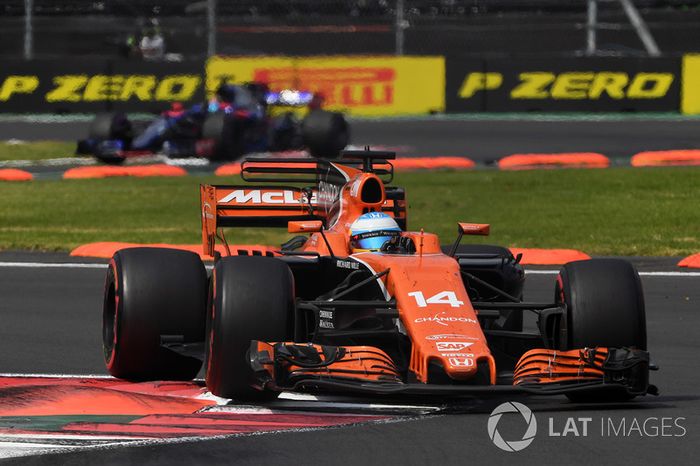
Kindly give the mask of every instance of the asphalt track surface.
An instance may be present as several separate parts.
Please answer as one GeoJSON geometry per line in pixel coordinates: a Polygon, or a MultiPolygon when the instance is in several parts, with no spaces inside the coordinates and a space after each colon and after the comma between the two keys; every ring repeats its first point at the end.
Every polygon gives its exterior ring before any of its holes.
{"type": "MultiPolygon", "coordinates": [[[[700,278],[697,274],[680,276],[670,260],[637,260],[646,296],[649,347],[654,361],[662,370],[652,373],[652,383],[657,384],[662,394],[616,405],[582,405],[569,402],[563,397],[520,399],[532,409],[538,421],[538,432],[532,444],[523,451],[512,453],[502,452],[490,442],[487,432],[487,418],[492,409],[506,399],[476,401],[471,405],[462,405],[458,413],[416,418],[407,417],[398,422],[314,431],[247,436],[199,442],[112,449],[9,459],[10,464],[54,464],[275,464],[514,464],[696,464],[700,441],[700,380],[697,361],[700,320],[700,278]],[[562,433],[569,417],[590,419],[587,436],[550,436],[548,431],[562,433]],[[647,419],[647,436],[638,434],[603,436],[607,423],[620,424],[624,417],[627,432],[635,421],[641,425],[647,419]],[[665,429],[668,436],[653,436],[653,425],[661,426],[662,418],[671,418],[684,428],[665,429]]],[[[105,374],[101,356],[100,330],[102,287],[105,270],[97,265],[86,268],[7,265],[16,262],[86,262],[58,254],[5,253],[0,253],[0,372],[88,374],[105,374]]],[[[540,301],[551,299],[554,274],[540,271],[528,275],[525,297],[529,300],[540,301]]],[[[509,432],[522,435],[524,427],[522,419],[510,417],[503,430],[504,438],[509,432]]]]}
{"type": "MultiPolygon", "coordinates": [[[[491,163],[502,157],[517,153],[599,152],[611,158],[615,164],[625,164],[627,159],[640,151],[700,148],[700,119],[646,119],[640,118],[617,120],[556,120],[540,121],[525,115],[522,120],[505,117],[501,120],[494,118],[485,119],[431,118],[384,120],[355,120],[351,122],[352,142],[358,145],[380,145],[397,148],[400,153],[409,156],[462,156],[486,164],[491,163]]],[[[24,140],[76,140],[86,137],[89,122],[37,123],[2,120],[0,124],[0,141],[14,138],[24,140]]]]}

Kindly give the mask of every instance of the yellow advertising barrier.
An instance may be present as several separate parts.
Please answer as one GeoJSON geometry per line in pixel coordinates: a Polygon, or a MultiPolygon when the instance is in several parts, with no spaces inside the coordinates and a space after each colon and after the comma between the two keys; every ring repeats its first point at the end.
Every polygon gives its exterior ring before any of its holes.
{"type": "Polygon", "coordinates": [[[207,62],[206,69],[207,92],[212,93],[223,82],[238,83],[258,81],[267,83],[271,89],[277,91],[289,88],[319,92],[325,97],[325,108],[360,116],[404,115],[445,111],[445,68],[444,57],[346,56],[320,57],[213,57],[207,62]]]}
{"type": "Polygon", "coordinates": [[[700,114],[700,54],[694,54],[692,55],[684,55],[682,67],[681,111],[685,114],[700,114]]]}

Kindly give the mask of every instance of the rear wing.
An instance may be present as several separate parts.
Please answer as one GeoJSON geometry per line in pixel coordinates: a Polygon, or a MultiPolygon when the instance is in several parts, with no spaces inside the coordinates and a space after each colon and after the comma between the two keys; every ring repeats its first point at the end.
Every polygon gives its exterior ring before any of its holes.
{"type": "MultiPolygon", "coordinates": [[[[291,159],[262,159],[248,158],[241,163],[241,177],[249,185],[200,185],[200,193],[202,224],[202,237],[205,255],[213,256],[218,229],[230,227],[273,227],[286,228],[291,221],[326,220],[339,198],[342,189],[355,173],[369,169],[387,184],[393,177],[393,167],[386,159],[369,162],[354,159],[331,161],[303,158],[291,159]]],[[[387,201],[381,209],[394,217],[403,229],[406,225],[405,193],[402,188],[386,187],[387,201]]]]}
{"type": "Polygon", "coordinates": [[[307,198],[309,191],[302,188],[287,186],[272,187],[262,186],[223,186],[201,185],[200,190],[202,221],[202,236],[205,254],[213,256],[217,229],[221,227],[287,227],[289,221],[302,220],[315,220],[322,219],[316,212],[316,207],[308,204],[316,200],[307,198]]]}

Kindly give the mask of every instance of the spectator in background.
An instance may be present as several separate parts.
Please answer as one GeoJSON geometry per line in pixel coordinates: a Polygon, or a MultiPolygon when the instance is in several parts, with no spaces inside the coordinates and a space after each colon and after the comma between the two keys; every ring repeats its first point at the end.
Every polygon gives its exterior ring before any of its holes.
{"type": "Polygon", "coordinates": [[[163,60],[165,53],[165,41],[160,33],[157,20],[152,19],[149,25],[144,29],[143,36],[139,43],[139,50],[144,60],[153,61],[163,60]]]}

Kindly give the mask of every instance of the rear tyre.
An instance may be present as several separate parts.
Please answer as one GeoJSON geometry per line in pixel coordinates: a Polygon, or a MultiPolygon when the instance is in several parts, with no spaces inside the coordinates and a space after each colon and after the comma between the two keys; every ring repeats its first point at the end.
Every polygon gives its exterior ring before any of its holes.
{"type": "Polygon", "coordinates": [[[206,310],[207,279],[205,269],[198,255],[189,252],[155,248],[131,248],[117,251],[110,262],[106,280],[103,311],[103,346],[105,362],[109,373],[115,377],[134,380],[190,380],[196,376],[201,366],[200,360],[175,353],[161,346],[161,336],[165,335],[183,343],[203,342],[206,310]]]}
{"type": "Polygon", "coordinates": [[[89,139],[100,140],[109,140],[118,139],[130,142],[133,136],[132,125],[125,114],[121,113],[102,113],[95,116],[89,128],[89,139]]]}
{"type": "Polygon", "coordinates": [[[330,112],[322,110],[313,110],[306,116],[302,122],[302,136],[304,144],[308,149],[310,153],[313,157],[331,159],[338,158],[341,152],[349,142],[350,136],[349,126],[343,115],[337,112],[330,112]]]}
{"type": "MultiPolygon", "coordinates": [[[[555,286],[555,302],[566,305],[566,312],[562,317],[558,334],[558,347],[563,350],[590,347],[632,347],[645,350],[647,346],[645,310],[642,288],[638,273],[629,262],[619,259],[594,259],[567,263],[561,270],[555,286]]],[[[602,401],[620,401],[632,398],[625,391],[619,393],[591,394],[572,394],[566,395],[573,401],[581,402],[602,401]]]]}
{"type": "Polygon", "coordinates": [[[261,257],[235,257],[223,258],[216,263],[212,277],[212,291],[210,313],[207,324],[208,329],[206,385],[213,394],[221,397],[248,400],[272,399],[278,395],[274,392],[263,392],[251,387],[253,373],[249,365],[248,354],[251,340],[271,341],[275,342],[288,341],[293,337],[294,283],[292,272],[285,263],[276,259],[261,257]]]}
{"type": "Polygon", "coordinates": [[[234,117],[228,114],[221,112],[209,114],[204,122],[202,130],[202,138],[211,141],[213,145],[211,159],[221,161],[231,161],[240,158],[244,152],[244,140],[243,135],[238,123],[234,117]]]}

